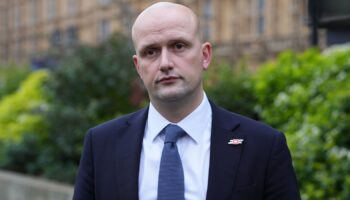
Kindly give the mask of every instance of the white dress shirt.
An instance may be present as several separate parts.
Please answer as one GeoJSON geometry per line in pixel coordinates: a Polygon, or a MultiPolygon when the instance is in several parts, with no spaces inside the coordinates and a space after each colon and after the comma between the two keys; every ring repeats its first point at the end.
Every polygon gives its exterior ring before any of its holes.
{"type": "MultiPolygon", "coordinates": [[[[179,126],[186,131],[187,135],[179,139],[176,144],[180,155],[184,172],[185,190],[185,200],[201,200],[206,199],[208,181],[210,150],[211,127],[212,119],[212,112],[210,104],[205,94],[204,95],[202,102],[196,109],[177,124],[179,126]]],[[[156,200],[157,198],[158,179],[161,155],[164,144],[164,134],[159,134],[164,127],[171,123],[166,119],[150,104],[148,115],[142,146],[142,150],[140,159],[139,182],[139,200],[156,200]]]]}

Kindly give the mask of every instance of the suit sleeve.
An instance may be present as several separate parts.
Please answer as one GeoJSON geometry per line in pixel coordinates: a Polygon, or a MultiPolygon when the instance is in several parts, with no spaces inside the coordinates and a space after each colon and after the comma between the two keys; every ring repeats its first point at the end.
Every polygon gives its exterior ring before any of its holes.
{"type": "Polygon", "coordinates": [[[92,131],[90,130],[86,135],[85,137],[83,151],[79,166],[78,173],[77,177],[76,178],[74,191],[73,200],[94,200],[94,171],[93,158],[92,135],[92,131]]]}
{"type": "Polygon", "coordinates": [[[280,132],[275,138],[271,154],[266,176],[266,181],[264,193],[264,200],[300,200],[300,196],[296,177],[294,171],[292,163],[290,152],[287,145],[285,136],[280,132]]]}

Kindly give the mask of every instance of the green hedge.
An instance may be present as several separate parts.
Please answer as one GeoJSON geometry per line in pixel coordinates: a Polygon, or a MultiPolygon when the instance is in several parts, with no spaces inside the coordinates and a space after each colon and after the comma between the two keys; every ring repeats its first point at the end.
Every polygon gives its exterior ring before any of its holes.
{"type": "Polygon", "coordinates": [[[9,94],[17,90],[21,82],[27,77],[30,72],[29,68],[30,67],[26,66],[11,64],[7,64],[5,65],[0,65],[0,99],[8,94],[9,94]]]}
{"type": "Polygon", "coordinates": [[[302,54],[298,54],[291,52],[286,52],[280,55],[276,61],[266,64],[260,68],[255,78],[255,93],[258,99],[257,110],[263,120],[285,132],[288,138],[288,142],[291,149],[303,199],[350,199],[350,114],[350,48],[339,47],[322,54],[315,50],[310,50],[302,54]]]}
{"type": "Polygon", "coordinates": [[[115,36],[99,46],[82,46],[69,55],[65,56],[58,67],[52,70],[50,74],[50,79],[45,86],[46,92],[49,96],[49,107],[45,117],[48,123],[48,138],[45,142],[46,146],[40,153],[40,160],[39,164],[43,167],[43,174],[49,178],[73,183],[76,171],[81,156],[84,135],[88,129],[100,123],[137,109],[137,106],[131,105],[130,98],[132,91],[132,83],[136,77],[136,73],[132,61],[132,47],[130,42],[122,36],[115,36]]]}
{"type": "Polygon", "coordinates": [[[45,96],[43,90],[43,83],[47,78],[47,72],[43,71],[37,71],[39,72],[32,73],[27,79],[23,81],[18,90],[13,93],[6,96],[0,101],[0,140],[3,141],[12,141],[10,142],[19,141],[21,138],[22,134],[29,131],[30,132],[44,133],[48,130],[45,129],[44,121],[41,114],[47,106],[45,96]]]}
{"type": "Polygon", "coordinates": [[[132,61],[133,52],[131,42],[123,37],[115,36],[103,44],[96,46],[82,46],[66,55],[63,55],[57,67],[50,70],[48,75],[41,72],[34,72],[23,82],[19,91],[8,95],[0,102],[0,141],[0,159],[0,167],[21,172],[34,174],[60,181],[73,183],[80,158],[84,135],[88,129],[104,121],[135,110],[138,106],[131,103],[132,86],[137,76],[132,61]],[[5,142],[5,138],[13,138],[16,142],[5,142]],[[46,77],[46,82],[41,81],[41,77],[46,77]],[[40,136],[39,132],[45,132],[40,136]]]}
{"type": "Polygon", "coordinates": [[[205,90],[209,98],[217,104],[231,111],[256,119],[259,117],[254,109],[254,107],[257,101],[256,97],[253,91],[254,87],[251,76],[251,72],[245,64],[241,63],[234,67],[224,62],[219,63],[216,61],[214,61],[209,68],[209,71],[205,73],[205,78],[204,82],[205,90]]]}
{"type": "Polygon", "coordinates": [[[48,77],[48,73],[45,71],[38,71],[31,74],[21,83],[16,91],[3,97],[0,103],[0,167],[16,171],[28,173],[36,173],[38,168],[32,164],[36,162],[41,143],[28,142],[28,139],[36,138],[41,139],[47,137],[48,130],[46,121],[43,115],[47,110],[47,97],[44,92],[43,86],[48,77]]]}

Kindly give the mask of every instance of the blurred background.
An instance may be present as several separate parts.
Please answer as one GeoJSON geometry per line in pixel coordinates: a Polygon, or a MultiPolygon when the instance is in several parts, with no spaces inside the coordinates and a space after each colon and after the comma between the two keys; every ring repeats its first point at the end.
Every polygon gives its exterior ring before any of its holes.
{"type": "MultiPolygon", "coordinates": [[[[136,110],[148,104],[148,98],[134,68],[131,57],[134,53],[130,36],[130,30],[134,19],[144,8],[157,1],[142,0],[0,0],[0,169],[0,199],[8,200],[27,199],[70,199],[82,148],[84,135],[89,128],[105,121],[136,110]]],[[[183,3],[193,9],[201,20],[200,28],[204,39],[213,43],[215,59],[205,77],[205,88],[210,99],[230,110],[270,124],[286,134],[291,151],[303,199],[350,199],[350,44],[350,0],[345,0],[179,0],[171,2],[183,3]]]]}

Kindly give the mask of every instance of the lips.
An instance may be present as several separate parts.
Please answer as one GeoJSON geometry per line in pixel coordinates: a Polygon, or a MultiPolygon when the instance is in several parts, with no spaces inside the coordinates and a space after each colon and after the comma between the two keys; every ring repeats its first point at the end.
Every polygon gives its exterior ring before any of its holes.
{"type": "Polygon", "coordinates": [[[180,80],[180,77],[174,76],[165,76],[167,77],[163,77],[156,81],[157,85],[159,83],[168,84],[172,83],[178,80],[179,78],[180,80]]]}

